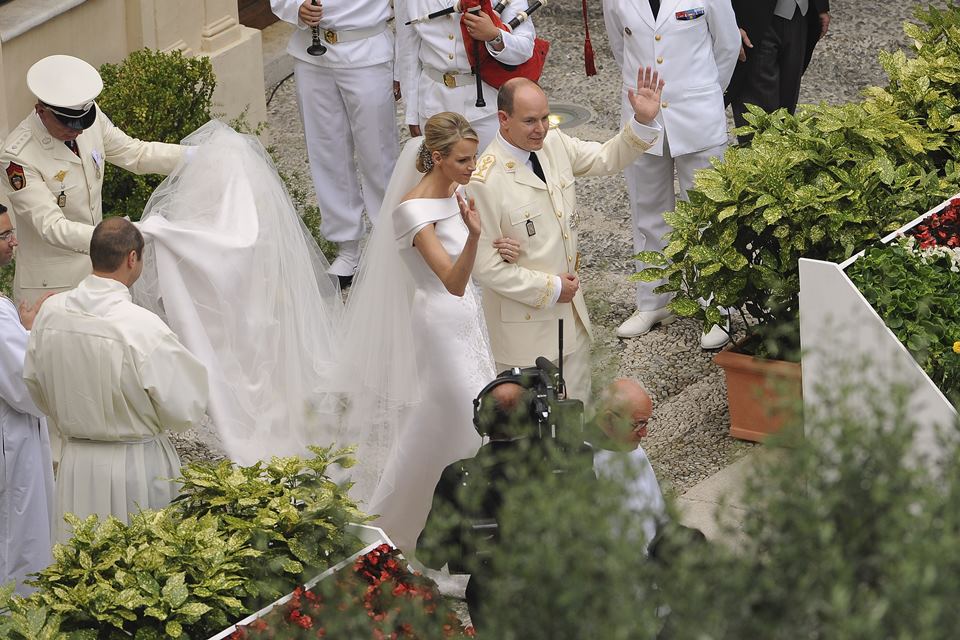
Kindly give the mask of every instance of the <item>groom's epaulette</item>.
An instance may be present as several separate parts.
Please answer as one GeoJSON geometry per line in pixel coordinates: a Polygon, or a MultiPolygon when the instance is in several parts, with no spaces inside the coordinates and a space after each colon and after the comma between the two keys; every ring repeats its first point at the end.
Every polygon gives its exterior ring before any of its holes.
{"type": "Polygon", "coordinates": [[[471,181],[485,182],[489,171],[496,163],[496,157],[492,154],[486,154],[480,158],[475,170],[471,177],[471,181]]]}

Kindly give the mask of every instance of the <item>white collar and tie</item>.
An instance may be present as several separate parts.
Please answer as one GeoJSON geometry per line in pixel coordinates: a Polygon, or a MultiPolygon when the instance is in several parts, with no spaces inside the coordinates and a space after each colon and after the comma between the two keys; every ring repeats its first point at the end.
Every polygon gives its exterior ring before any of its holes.
{"type": "Polygon", "coordinates": [[[774,14],[787,20],[791,20],[794,16],[796,9],[799,9],[802,16],[806,16],[809,6],[809,0],[777,0],[774,14]]]}

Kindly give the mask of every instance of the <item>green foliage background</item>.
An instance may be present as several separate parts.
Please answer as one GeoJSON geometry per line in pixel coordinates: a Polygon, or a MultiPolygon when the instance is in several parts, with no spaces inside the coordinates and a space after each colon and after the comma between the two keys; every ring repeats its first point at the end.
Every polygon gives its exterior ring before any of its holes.
{"type": "Polygon", "coordinates": [[[907,241],[903,240],[886,246],[871,248],[847,270],[849,276],[887,325],[907,348],[931,379],[955,405],[960,405],[960,355],[953,351],[953,346],[960,338],[960,275],[949,256],[942,254],[924,260],[910,248],[907,241]]]}
{"type": "Polygon", "coordinates": [[[795,116],[781,110],[770,115],[753,108],[747,116],[749,124],[737,133],[753,135],[751,146],[731,147],[713,167],[698,173],[696,187],[666,220],[675,228],[663,253],[644,252],[638,258],[653,265],[637,275],[641,280],[668,280],[659,290],[676,294],[670,308],[680,315],[700,317],[708,327],[721,321],[721,307],[732,307],[760,322],[751,328],[761,339],[760,354],[795,359],[799,357],[798,304],[799,284],[798,259],[804,257],[839,262],[957,191],[960,181],[960,146],[956,139],[960,117],[960,8],[951,1],[948,10],[917,10],[920,25],[906,24],[905,31],[914,41],[909,58],[904,51],[881,55],[881,61],[891,80],[887,87],[869,89],[863,102],[838,106],[802,105],[795,116]],[[697,300],[710,299],[710,305],[702,310],[697,300]]]}
{"type": "MultiPolygon", "coordinates": [[[[176,143],[211,119],[211,102],[217,79],[207,56],[185,57],[178,50],[167,53],[149,49],[133,51],[121,64],[104,64],[99,69],[105,87],[98,100],[99,107],[122,130],[132,137],[147,141],[176,143]]],[[[129,215],[132,220],[139,220],[148,199],[164,177],[157,175],[137,175],[107,164],[103,184],[104,215],[129,215]]]]}

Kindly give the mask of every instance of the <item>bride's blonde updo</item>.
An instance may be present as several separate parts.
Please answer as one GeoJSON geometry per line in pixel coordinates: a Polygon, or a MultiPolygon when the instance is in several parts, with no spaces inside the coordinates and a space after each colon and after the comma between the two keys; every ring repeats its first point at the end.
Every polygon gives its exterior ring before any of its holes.
{"type": "Polygon", "coordinates": [[[416,163],[417,170],[421,173],[429,173],[434,167],[433,152],[438,152],[445,158],[451,151],[453,146],[461,140],[465,139],[479,142],[478,135],[463,115],[452,112],[441,112],[429,118],[424,128],[424,141],[420,148],[416,163]]]}

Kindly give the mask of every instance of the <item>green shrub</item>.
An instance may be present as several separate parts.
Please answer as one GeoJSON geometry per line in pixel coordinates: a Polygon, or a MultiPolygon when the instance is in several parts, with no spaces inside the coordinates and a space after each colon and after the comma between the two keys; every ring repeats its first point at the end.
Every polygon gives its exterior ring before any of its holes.
{"type": "Polygon", "coordinates": [[[915,40],[912,59],[903,52],[880,55],[890,79],[889,87],[870,89],[864,102],[839,106],[802,106],[795,117],[781,110],[771,115],[752,107],[746,118],[749,124],[737,133],[754,135],[750,148],[733,147],[711,168],[699,173],[688,203],[678,203],[676,211],[665,216],[674,229],[663,252],[642,252],[637,259],[653,265],[636,276],[646,281],[667,280],[657,291],[676,294],[670,306],[678,315],[700,317],[707,328],[722,321],[721,307],[733,307],[758,322],[746,325],[760,337],[758,354],[795,359],[799,357],[798,299],[799,291],[799,257],[841,262],[866,245],[917,216],[956,191],[960,182],[960,140],[960,6],[951,1],[947,9],[916,12],[923,25],[907,24],[904,31],[915,40]],[[699,307],[699,298],[711,301],[706,310],[699,307]]]}
{"type": "Polygon", "coordinates": [[[54,563],[40,573],[33,583],[39,590],[27,599],[11,596],[11,590],[0,591],[0,614],[0,637],[18,640],[59,637],[107,640],[133,637],[138,640],[209,637],[359,549],[360,542],[344,530],[346,522],[364,519],[340,487],[324,475],[330,465],[352,465],[344,450],[312,448],[314,459],[284,458],[246,468],[194,463],[183,468],[183,495],[169,508],[132,515],[128,526],[112,517],[100,523],[95,515],[81,521],[69,515],[75,534],[67,544],[54,546],[54,563]]]}
{"type": "MultiPolygon", "coordinates": [[[[176,143],[211,119],[211,102],[216,80],[209,58],[205,56],[186,58],[178,50],[168,53],[147,49],[132,52],[121,64],[105,64],[100,67],[105,89],[98,99],[99,106],[119,128],[131,136],[142,140],[176,143]]],[[[139,221],[148,198],[164,176],[152,175],[139,176],[108,164],[105,170],[103,189],[104,215],[127,215],[139,221]]]]}
{"type": "Polygon", "coordinates": [[[257,583],[262,598],[269,602],[290,591],[293,585],[303,583],[360,547],[359,541],[345,530],[346,524],[368,520],[339,486],[325,474],[330,465],[350,466],[354,463],[347,455],[349,451],[310,447],[316,456],[306,461],[296,457],[281,458],[247,467],[238,467],[225,461],[215,466],[200,464],[189,465],[182,470],[181,493],[172,506],[182,517],[214,517],[225,535],[241,535],[258,553],[247,562],[244,574],[257,583]]]}
{"type": "Polygon", "coordinates": [[[641,279],[667,279],[659,290],[676,293],[669,306],[679,315],[703,317],[707,325],[721,322],[720,307],[732,307],[760,321],[755,329],[765,340],[765,353],[778,357],[795,357],[799,346],[798,313],[799,275],[798,260],[802,257],[841,262],[867,243],[909,221],[956,190],[960,175],[939,176],[929,153],[940,148],[941,137],[926,131],[921,124],[903,121],[892,106],[867,100],[862,104],[805,106],[795,117],[781,110],[769,115],[752,106],[747,118],[754,136],[750,147],[732,147],[713,168],[699,172],[688,202],[678,202],[676,211],[664,215],[673,228],[664,253],[644,252],[641,259],[654,265],[638,274],[641,279]],[[697,301],[701,298],[712,301],[704,311],[697,301]]]}

